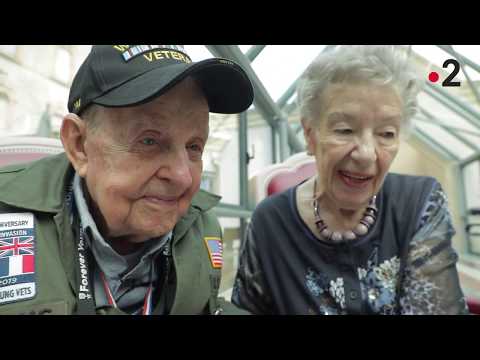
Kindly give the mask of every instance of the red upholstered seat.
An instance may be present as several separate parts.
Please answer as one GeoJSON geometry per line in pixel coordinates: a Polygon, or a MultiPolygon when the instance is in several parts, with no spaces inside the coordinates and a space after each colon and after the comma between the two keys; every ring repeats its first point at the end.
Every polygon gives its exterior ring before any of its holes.
{"type": "Polygon", "coordinates": [[[4,137],[0,139],[0,167],[6,166],[12,164],[30,162],[50,155],[54,155],[64,151],[61,141],[57,139],[36,137],[4,137]]]}
{"type": "Polygon", "coordinates": [[[269,196],[276,193],[281,192],[300,183],[304,180],[311,177],[315,174],[316,170],[316,166],[315,162],[308,162],[292,168],[285,168],[280,170],[272,177],[267,185],[267,195],[269,196]]]}
{"type": "Polygon", "coordinates": [[[480,315],[480,299],[468,298],[467,297],[467,302],[470,312],[470,313],[478,315],[480,315]]]}
{"type": "Polygon", "coordinates": [[[315,158],[303,152],[294,155],[287,159],[282,163],[269,165],[251,176],[249,180],[249,200],[251,205],[254,206],[268,196],[285,190],[314,175],[315,173],[315,158]]]}

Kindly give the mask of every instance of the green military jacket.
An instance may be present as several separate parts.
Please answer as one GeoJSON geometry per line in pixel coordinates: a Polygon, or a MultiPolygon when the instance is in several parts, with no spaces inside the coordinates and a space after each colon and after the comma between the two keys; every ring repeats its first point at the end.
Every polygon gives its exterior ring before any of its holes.
{"type": "MultiPolygon", "coordinates": [[[[0,277],[0,314],[75,314],[79,288],[79,268],[76,256],[76,241],[74,237],[65,200],[67,186],[71,183],[75,171],[64,154],[59,154],[28,164],[14,165],[0,169],[0,214],[5,220],[10,214],[27,213],[33,214],[35,294],[33,298],[8,300],[8,296],[15,296],[12,285],[5,282],[8,277],[0,277]]],[[[219,201],[219,197],[201,190],[195,196],[187,214],[178,222],[173,231],[172,250],[173,267],[175,283],[173,288],[170,314],[206,314],[213,313],[222,308],[224,314],[245,314],[232,304],[217,298],[222,269],[214,268],[204,238],[222,238],[221,229],[217,219],[210,211],[219,201]]],[[[96,310],[98,314],[123,314],[120,310],[111,308],[104,310],[96,310]]],[[[2,263],[4,273],[8,269],[4,259],[2,263]]]]}

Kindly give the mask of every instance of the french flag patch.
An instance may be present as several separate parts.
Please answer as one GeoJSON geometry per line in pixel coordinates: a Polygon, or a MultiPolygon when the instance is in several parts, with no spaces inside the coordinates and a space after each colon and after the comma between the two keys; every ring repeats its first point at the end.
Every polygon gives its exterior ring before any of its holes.
{"type": "Polygon", "coordinates": [[[36,295],[35,272],[35,245],[34,222],[33,214],[29,213],[13,213],[11,214],[0,214],[0,304],[13,302],[30,299],[36,295]]]}

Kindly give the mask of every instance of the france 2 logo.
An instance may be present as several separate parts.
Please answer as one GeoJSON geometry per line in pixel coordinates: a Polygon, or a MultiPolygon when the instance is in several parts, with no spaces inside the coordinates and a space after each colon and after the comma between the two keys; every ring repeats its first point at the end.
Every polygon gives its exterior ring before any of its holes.
{"type": "MultiPolygon", "coordinates": [[[[453,70],[445,79],[442,83],[443,88],[444,87],[459,87],[462,83],[458,81],[453,81],[453,80],[458,73],[460,69],[460,65],[458,61],[454,59],[446,59],[443,64],[443,68],[447,68],[450,65],[454,65],[453,70]]],[[[436,83],[439,79],[439,75],[438,73],[433,71],[429,73],[428,77],[430,81],[436,83]]]]}

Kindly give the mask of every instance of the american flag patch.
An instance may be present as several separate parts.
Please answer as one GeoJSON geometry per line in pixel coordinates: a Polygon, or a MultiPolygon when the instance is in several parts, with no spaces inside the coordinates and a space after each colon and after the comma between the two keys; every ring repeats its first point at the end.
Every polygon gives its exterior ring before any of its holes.
{"type": "Polygon", "coordinates": [[[216,237],[205,237],[204,240],[208,250],[210,259],[211,261],[212,267],[217,269],[221,269],[223,265],[223,246],[222,241],[220,238],[216,237]]]}

